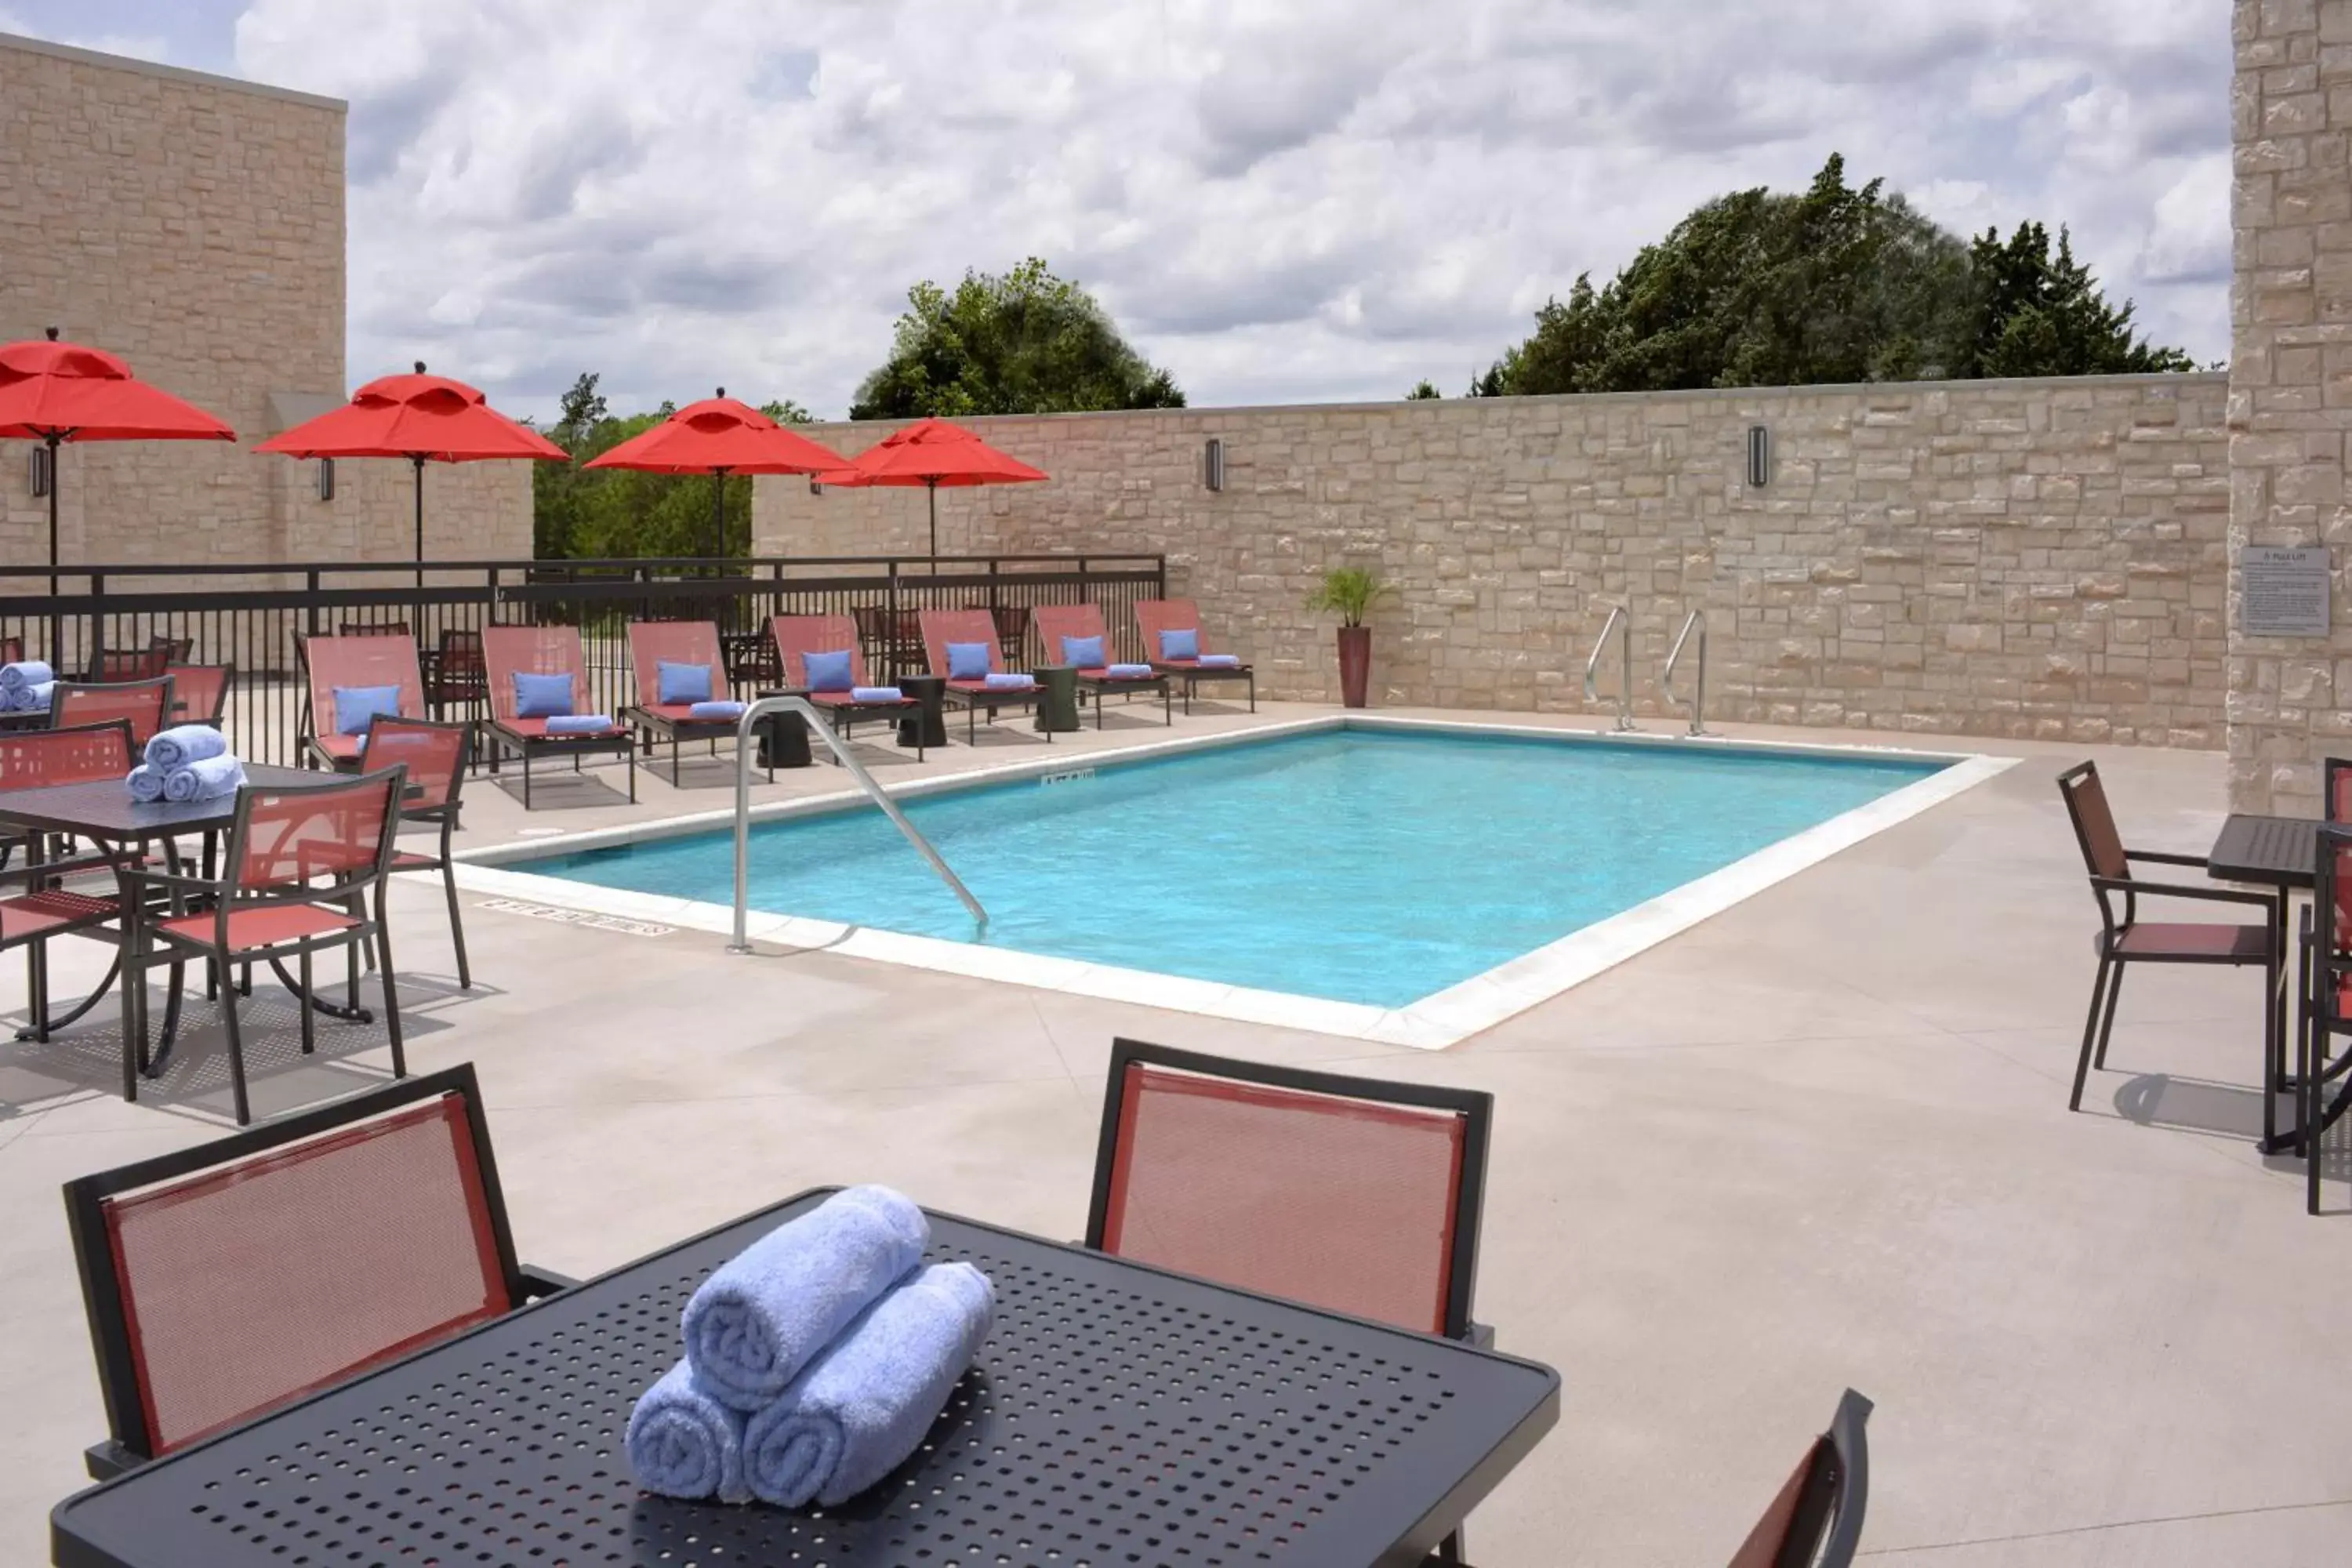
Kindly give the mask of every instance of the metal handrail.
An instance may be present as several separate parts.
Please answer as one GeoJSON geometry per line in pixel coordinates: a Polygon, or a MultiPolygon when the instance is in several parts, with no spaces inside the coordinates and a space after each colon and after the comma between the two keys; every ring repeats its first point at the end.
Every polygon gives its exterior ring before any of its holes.
{"type": "Polygon", "coordinates": [[[753,726],[758,720],[772,712],[795,711],[803,715],[814,734],[820,737],[845,768],[961,900],[984,933],[989,920],[984,909],[929,843],[908,820],[821,716],[816,707],[807,698],[793,695],[762,697],[749,706],[739,723],[734,831],[734,882],[732,939],[727,951],[737,953],[751,952],[747,932],[750,785],[749,771],[753,726]]]}
{"type": "Polygon", "coordinates": [[[1621,679],[1616,700],[1617,712],[1614,727],[1620,733],[1638,730],[1632,715],[1632,668],[1631,620],[1623,605],[1613,606],[1587,661],[1584,676],[1584,692],[1587,702],[1598,701],[1597,669],[1612,629],[1619,633],[1621,651],[1621,679]]]}
{"type": "Polygon", "coordinates": [[[1698,633],[1697,661],[1693,698],[1689,705],[1688,734],[1701,737],[1709,733],[1704,727],[1703,716],[1707,647],[1707,626],[1703,610],[1694,609],[1686,618],[1675,640],[1661,677],[1661,689],[1670,707],[1681,706],[1675,698],[1672,686],[1674,672],[1695,626],[1698,633]]]}

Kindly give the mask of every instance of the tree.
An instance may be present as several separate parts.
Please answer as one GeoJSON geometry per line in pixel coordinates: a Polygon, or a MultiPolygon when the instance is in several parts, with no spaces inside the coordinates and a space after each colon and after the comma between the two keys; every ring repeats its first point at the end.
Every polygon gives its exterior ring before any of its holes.
{"type": "Polygon", "coordinates": [[[2130,304],[2111,308],[2063,238],[2054,262],[2039,225],[2025,226],[2006,247],[1993,235],[1966,246],[1875,181],[1850,187],[1842,156],[1832,153],[1803,194],[1739,191],[1703,204],[1600,289],[1580,274],[1564,302],[1555,297],[1537,312],[1536,331],[1473,382],[1473,395],[1799,384],[1986,375],[2082,374],[2076,367],[2188,369],[2186,354],[2132,342],[2130,304]]]}
{"type": "Polygon", "coordinates": [[[926,279],[908,290],[909,308],[897,321],[891,356],[862,381],[849,411],[852,420],[1183,406],[1185,398],[1167,371],[1150,366],[1129,345],[1096,300],[1076,283],[1055,278],[1042,259],[1031,258],[1003,276],[969,271],[951,293],[926,279]]]}
{"type": "Polygon", "coordinates": [[[1443,395],[1433,383],[1424,378],[1417,383],[1406,395],[1408,400],[1429,400],[1439,399],[1443,395]]]}

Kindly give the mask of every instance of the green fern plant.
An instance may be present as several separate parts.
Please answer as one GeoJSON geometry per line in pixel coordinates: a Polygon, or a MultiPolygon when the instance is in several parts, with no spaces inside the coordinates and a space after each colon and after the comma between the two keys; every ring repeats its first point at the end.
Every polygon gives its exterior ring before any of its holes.
{"type": "Polygon", "coordinates": [[[1370,569],[1355,567],[1328,568],[1319,584],[1308,595],[1306,606],[1310,611],[1335,613],[1340,617],[1343,627],[1360,626],[1372,605],[1393,592],[1370,569]]]}

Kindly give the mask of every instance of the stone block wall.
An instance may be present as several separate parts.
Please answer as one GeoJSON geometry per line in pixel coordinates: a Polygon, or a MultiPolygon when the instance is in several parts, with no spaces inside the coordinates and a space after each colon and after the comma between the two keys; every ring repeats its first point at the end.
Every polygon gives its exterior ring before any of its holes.
{"type": "MultiPolygon", "coordinates": [[[[943,552],[1165,552],[1173,591],[1200,598],[1214,639],[1253,658],[1271,695],[1337,700],[1331,626],[1299,607],[1324,566],[1370,564],[1399,590],[1374,616],[1376,701],[1506,710],[1581,710],[1583,662],[1613,603],[1634,615],[1637,710],[1665,713],[1657,671],[1685,612],[1703,608],[1710,629],[1709,713],[1721,718],[1900,731],[2221,746],[2228,481],[2223,377],[2203,374],[984,418],[970,422],[984,438],[1055,476],[1049,483],[939,492],[943,552]],[[1766,485],[1746,483],[1747,432],[1769,429],[1774,456],[1766,485]],[[1205,489],[1204,445],[1224,442],[1225,489],[1205,489]]],[[[810,491],[804,479],[760,479],[753,515],[758,548],[779,554],[922,554],[926,519],[921,490],[810,491]]],[[[893,426],[836,424],[810,434],[850,456],[893,426]]]]}

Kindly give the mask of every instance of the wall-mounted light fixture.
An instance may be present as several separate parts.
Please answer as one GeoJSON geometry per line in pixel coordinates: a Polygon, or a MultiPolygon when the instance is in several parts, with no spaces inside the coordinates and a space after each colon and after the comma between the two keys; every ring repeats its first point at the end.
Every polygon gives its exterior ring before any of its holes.
{"type": "Polygon", "coordinates": [[[31,448],[28,479],[30,493],[36,500],[48,496],[53,481],[53,474],[51,467],[52,450],[45,445],[37,445],[31,448]]]}
{"type": "Polygon", "coordinates": [[[319,462],[316,482],[318,499],[321,501],[331,501],[335,495],[336,476],[334,459],[331,458],[321,458],[319,462]]]}
{"type": "Polygon", "coordinates": [[[1204,469],[1205,488],[1213,492],[1221,492],[1225,487],[1225,455],[1223,441],[1218,438],[1211,438],[1206,442],[1204,469]]]}
{"type": "Polygon", "coordinates": [[[1769,428],[1761,424],[1749,426],[1747,436],[1747,482],[1749,488],[1759,489],[1767,486],[1770,474],[1770,440],[1769,428]]]}
{"type": "Polygon", "coordinates": [[[812,474],[808,479],[809,492],[812,496],[821,497],[824,493],[824,488],[821,482],[812,474]]]}

